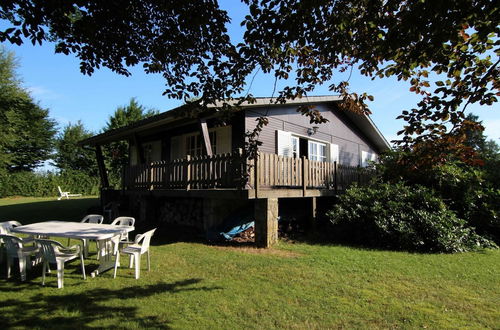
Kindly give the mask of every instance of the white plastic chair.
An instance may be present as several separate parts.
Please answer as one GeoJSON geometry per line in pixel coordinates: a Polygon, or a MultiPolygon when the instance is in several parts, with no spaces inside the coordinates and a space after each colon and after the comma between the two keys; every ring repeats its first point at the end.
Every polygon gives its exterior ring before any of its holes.
{"type": "Polygon", "coordinates": [[[120,255],[121,253],[130,255],[130,267],[131,269],[135,262],[135,279],[139,279],[140,273],[140,259],[142,254],[147,254],[147,260],[148,272],[150,269],[150,255],[149,251],[150,243],[151,238],[154,233],[156,228],[141,234],[140,234],[135,237],[134,243],[128,246],[121,250],[117,250],[116,255],[114,273],[114,278],[116,278],[117,269],[119,264],[120,255]]]}
{"type": "MultiPolygon", "coordinates": [[[[103,224],[104,218],[102,215],[95,214],[91,214],[86,216],[79,222],[84,223],[99,224],[103,224]]],[[[83,252],[85,259],[88,255],[89,239],[82,239],[83,249],[83,252]]],[[[67,245],[69,245],[71,240],[69,237],[67,245]]]]}
{"type": "Polygon", "coordinates": [[[82,250],[80,246],[76,245],[69,247],[65,247],[59,242],[51,240],[37,239],[36,241],[42,253],[43,258],[42,277],[42,285],[45,285],[45,279],[46,273],[50,271],[49,264],[55,264],[57,268],[57,274],[58,288],[64,288],[64,264],[69,261],[80,258],[83,277],[84,281],[86,279],[86,275],[82,250]]]}
{"type": "MultiPolygon", "coordinates": [[[[16,221],[8,221],[4,222],[0,222],[0,234],[13,235],[11,231],[13,227],[14,228],[22,225],[20,222],[16,221]]],[[[31,237],[25,237],[27,238],[23,238],[23,244],[29,244],[34,242],[34,239],[31,237]]],[[[0,251],[0,263],[4,262],[3,261],[3,251],[0,251]]],[[[0,238],[0,248],[3,244],[3,242],[0,238]]]]}
{"type": "Polygon", "coordinates": [[[58,187],[59,195],[58,200],[61,200],[63,198],[69,199],[69,197],[79,197],[83,195],[81,194],[72,194],[69,192],[63,192],[59,185],[58,187]]]}
{"type": "Polygon", "coordinates": [[[21,281],[26,281],[26,269],[32,267],[31,257],[36,255],[39,251],[38,246],[24,246],[24,241],[20,238],[12,235],[6,234],[0,234],[0,240],[2,240],[6,248],[7,262],[7,278],[10,278],[11,272],[11,268],[14,261],[14,257],[18,259],[21,279],[21,281]]]}
{"type": "MultiPolygon", "coordinates": [[[[113,225],[119,225],[134,226],[136,220],[132,217],[118,217],[110,224],[113,225]]],[[[130,244],[134,242],[129,241],[129,236],[128,232],[126,233],[121,234],[120,244],[130,244]]]]}

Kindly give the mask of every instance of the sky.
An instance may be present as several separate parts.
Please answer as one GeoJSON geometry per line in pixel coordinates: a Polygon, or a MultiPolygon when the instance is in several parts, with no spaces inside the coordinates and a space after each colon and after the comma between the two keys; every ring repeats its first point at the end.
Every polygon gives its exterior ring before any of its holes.
{"type": "MultiPolygon", "coordinates": [[[[28,41],[21,46],[3,43],[4,47],[17,55],[19,67],[17,71],[25,87],[42,107],[49,109],[50,116],[56,120],[61,131],[67,124],[81,120],[87,129],[97,133],[105,126],[106,122],[118,106],[126,105],[133,96],[139,103],[149,108],[166,111],[182,104],[182,101],[169,99],[161,95],[166,87],[162,75],[145,74],[140,65],[131,69],[132,76],[126,77],[116,74],[105,68],[97,69],[91,77],[80,74],[78,59],[71,55],[54,54],[54,45],[50,43],[34,46],[28,41]]],[[[404,121],[395,119],[403,110],[412,108],[418,101],[418,97],[409,91],[409,82],[398,82],[395,78],[387,78],[372,80],[354,71],[350,81],[351,90],[359,93],[366,92],[374,96],[374,101],[369,103],[369,107],[372,112],[372,119],[388,141],[398,138],[396,132],[402,129],[404,121]]],[[[488,137],[500,143],[500,106],[498,103],[490,107],[475,105],[468,107],[469,111],[479,116],[485,127],[485,133],[488,137]]],[[[225,0],[220,2],[222,8],[227,10],[232,20],[229,30],[231,38],[237,41],[241,40],[242,29],[239,25],[246,13],[238,1],[225,0]]],[[[274,77],[258,72],[249,91],[255,96],[272,96],[274,77]]],[[[326,85],[318,86],[316,91],[309,95],[332,95],[326,85]]],[[[276,90],[287,85],[286,81],[279,81],[276,90]]],[[[346,76],[339,75],[334,81],[339,81],[346,76]]],[[[0,21],[0,29],[6,24],[0,21]]]]}

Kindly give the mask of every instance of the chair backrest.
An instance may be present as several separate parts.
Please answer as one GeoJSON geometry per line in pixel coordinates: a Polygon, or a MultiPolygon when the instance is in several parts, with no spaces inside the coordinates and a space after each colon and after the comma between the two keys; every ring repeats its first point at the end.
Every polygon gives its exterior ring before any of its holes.
{"type": "Polygon", "coordinates": [[[7,221],[5,222],[1,222],[0,225],[0,234],[9,234],[11,233],[11,229],[15,227],[17,227],[23,225],[17,221],[7,221]]]}
{"type": "Polygon", "coordinates": [[[20,238],[12,235],[6,234],[1,234],[0,236],[0,240],[2,240],[6,248],[7,255],[14,257],[18,257],[18,253],[23,246],[22,241],[20,238]]]}
{"type": "Polygon", "coordinates": [[[62,245],[59,242],[51,240],[43,239],[36,239],[36,242],[41,251],[43,255],[44,259],[50,263],[56,263],[56,251],[57,247],[62,245]]]}
{"type": "Polygon", "coordinates": [[[59,194],[62,195],[63,195],[62,188],[61,190],[60,186],[56,186],[58,187],[59,194]]]}
{"type": "Polygon", "coordinates": [[[141,254],[149,250],[149,249],[151,238],[156,230],[156,228],[153,229],[148,231],[142,234],[137,235],[135,239],[135,243],[138,244],[142,239],[142,243],[140,243],[141,249],[141,254]]]}
{"type": "Polygon", "coordinates": [[[132,217],[118,217],[110,224],[113,225],[121,225],[134,226],[135,222],[135,219],[132,217]]]}
{"type": "Polygon", "coordinates": [[[86,216],[81,220],[81,223],[87,223],[98,224],[102,224],[104,219],[103,215],[91,214],[86,216]]]}

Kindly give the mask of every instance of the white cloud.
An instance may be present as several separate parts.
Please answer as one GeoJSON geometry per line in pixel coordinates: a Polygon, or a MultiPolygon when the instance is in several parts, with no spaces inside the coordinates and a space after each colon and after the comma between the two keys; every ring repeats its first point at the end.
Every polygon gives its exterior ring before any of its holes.
{"type": "Polygon", "coordinates": [[[26,89],[30,94],[30,95],[36,99],[52,100],[61,98],[63,96],[53,91],[42,86],[30,86],[32,87],[27,87],[26,89]]]}

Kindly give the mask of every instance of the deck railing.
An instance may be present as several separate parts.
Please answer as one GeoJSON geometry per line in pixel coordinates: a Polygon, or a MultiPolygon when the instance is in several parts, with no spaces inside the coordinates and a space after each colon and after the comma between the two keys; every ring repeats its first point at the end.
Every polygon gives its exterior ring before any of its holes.
{"type": "Polygon", "coordinates": [[[248,189],[278,189],[282,188],[313,189],[327,189],[344,190],[350,185],[355,182],[362,184],[366,183],[371,175],[368,171],[359,167],[355,167],[328,162],[313,161],[305,158],[296,158],[284,157],[276,154],[260,153],[257,160],[247,161],[240,151],[235,153],[220,154],[212,156],[188,157],[171,161],[158,161],[147,164],[128,166],[124,168],[123,177],[123,188],[129,190],[182,189],[186,190],[197,189],[212,189],[225,188],[248,189]]]}

